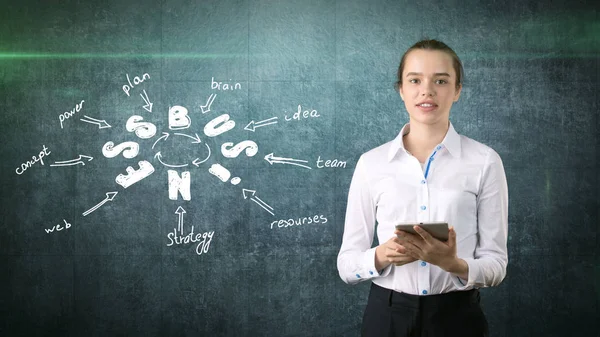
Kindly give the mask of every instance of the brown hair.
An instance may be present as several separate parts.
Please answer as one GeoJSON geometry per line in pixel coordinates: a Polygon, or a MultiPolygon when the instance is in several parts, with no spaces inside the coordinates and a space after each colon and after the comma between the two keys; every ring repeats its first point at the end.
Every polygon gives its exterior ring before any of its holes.
{"type": "Polygon", "coordinates": [[[405,64],[406,57],[410,51],[417,49],[429,50],[434,51],[442,51],[446,53],[451,56],[453,62],[453,66],[456,74],[456,87],[457,89],[462,85],[464,76],[464,72],[462,64],[458,56],[449,46],[442,42],[437,40],[431,39],[426,39],[420,41],[416,43],[407,50],[402,57],[398,68],[397,77],[397,82],[394,84],[397,92],[402,85],[402,75],[405,64]]]}

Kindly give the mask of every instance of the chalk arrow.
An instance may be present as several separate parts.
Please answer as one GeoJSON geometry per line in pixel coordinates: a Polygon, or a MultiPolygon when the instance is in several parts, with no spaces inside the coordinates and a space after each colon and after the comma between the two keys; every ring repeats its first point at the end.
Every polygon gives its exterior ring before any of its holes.
{"type": "Polygon", "coordinates": [[[205,105],[202,105],[201,108],[203,114],[209,112],[210,112],[210,108],[213,102],[216,97],[216,94],[211,94],[208,99],[205,105]]]}
{"type": "Polygon", "coordinates": [[[162,158],[161,152],[160,151],[156,153],[154,157],[163,165],[169,167],[174,168],[185,167],[189,165],[187,164],[176,164],[176,165],[164,163],[161,158],[162,158]]]}
{"type": "Polygon", "coordinates": [[[81,164],[81,165],[85,166],[85,164],[83,160],[85,158],[88,162],[92,160],[94,158],[90,156],[80,155],[79,156],[79,157],[75,159],[64,161],[56,161],[54,164],[50,164],[50,166],[69,166],[81,164]]]}
{"type": "Polygon", "coordinates": [[[152,147],[153,150],[155,146],[160,140],[166,140],[169,136],[169,134],[165,132],[163,132],[163,135],[156,140],[152,147]]]}
{"type": "Polygon", "coordinates": [[[211,150],[209,146],[205,143],[206,146],[208,150],[208,155],[204,160],[200,160],[200,158],[197,158],[193,160],[192,164],[196,166],[197,167],[199,167],[199,165],[207,161],[209,158],[211,154],[211,150]]]}
{"type": "Polygon", "coordinates": [[[84,115],[84,118],[81,118],[80,120],[87,123],[94,124],[98,125],[100,130],[101,129],[106,128],[110,128],[111,126],[104,120],[100,120],[84,115]]]}
{"type": "Polygon", "coordinates": [[[142,107],[149,112],[152,112],[152,109],[153,103],[150,102],[147,94],[144,88],[143,93],[144,94],[140,93],[140,95],[146,104],[142,107]]]}
{"type": "Polygon", "coordinates": [[[243,189],[243,195],[244,199],[247,199],[248,198],[247,193],[250,194],[251,197],[253,197],[256,192],[257,191],[253,190],[243,189]]]}
{"type": "Polygon", "coordinates": [[[197,133],[194,134],[195,136],[196,137],[180,133],[175,133],[173,134],[178,135],[190,138],[194,140],[193,144],[197,143],[201,143],[201,140],[197,134],[197,133]]]}
{"type": "Polygon", "coordinates": [[[86,216],[94,211],[100,207],[104,204],[109,201],[112,201],[114,198],[118,193],[119,192],[107,192],[106,194],[106,198],[96,205],[85,212],[84,211],[83,216],[86,216]]]}
{"type": "Polygon", "coordinates": [[[277,121],[278,117],[273,117],[256,123],[253,119],[244,129],[250,131],[255,132],[255,129],[261,127],[278,123],[277,121]]]}
{"type": "Polygon", "coordinates": [[[182,235],[183,233],[183,214],[187,212],[180,206],[179,206],[177,210],[174,212],[179,215],[178,226],[179,230],[182,235]]]}
{"type": "Polygon", "coordinates": [[[254,202],[260,206],[262,208],[272,215],[274,215],[273,210],[271,206],[267,204],[259,198],[255,196],[256,192],[255,190],[243,189],[243,193],[244,199],[248,199],[248,195],[250,195],[250,200],[254,202]]]}
{"type": "Polygon", "coordinates": [[[288,164],[303,167],[308,169],[312,169],[310,167],[299,163],[306,163],[309,161],[289,158],[277,157],[273,156],[273,153],[270,153],[263,158],[270,163],[272,166],[274,162],[275,163],[288,164]]]}

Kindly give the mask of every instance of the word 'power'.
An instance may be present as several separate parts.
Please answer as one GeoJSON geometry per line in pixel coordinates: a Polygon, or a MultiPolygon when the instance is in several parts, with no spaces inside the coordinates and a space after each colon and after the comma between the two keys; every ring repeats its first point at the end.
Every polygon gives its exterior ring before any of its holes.
{"type": "Polygon", "coordinates": [[[65,112],[59,115],[59,120],[61,128],[62,130],[63,128],[63,122],[71,117],[77,112],[78,112],[82,109],[84,101],[85,100],[80,100],[82,101],[78,104],[70,111],[65,112]]]}

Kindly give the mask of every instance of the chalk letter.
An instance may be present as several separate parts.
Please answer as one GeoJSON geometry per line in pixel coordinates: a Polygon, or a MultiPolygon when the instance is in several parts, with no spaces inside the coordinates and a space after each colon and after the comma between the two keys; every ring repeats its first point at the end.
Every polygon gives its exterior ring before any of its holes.
{"type": "Polygon", "coordinates": [[[248,140],[246,140],[239,143],[234,146],[232,142],[227,142],[222,144],[221,149],[223,156],[227,158],[234,158],[238,157],[241,152],[245,150],[246,155],[249,157],[255,156],[259,148],[255,142],[248,140]]]}
{"type": "Polygon", "coordinates": [[[102,151],[103,155],[108,158],[112,158],[118,156],[122,151],[125,158],[134,158],[139,152],[139,144],[135,142],[124,142],[120,144],[115,147],[114,143],[109,141],[103,146],[102,151]]]}
{"type": "Polygon", "coordinates": [[[184,107],[180,106],[174,106],[169,109],[169,118],[168,116],[169,124],[169,129],[174,130],[185,129],[189,127],[191,123],[191,119],[187,116],[189,111],[184,107]]]}
{"type": "Polygon", "coordinates": [[[133,115],[128,120],[126,124],[126,129],[130,132],[134,132],[139,138],[144,139],[152,138],[156,133],[156,126],[149,122],[140,122],[143,120],[143,116],[133,115]]]}
{"type": "Polygon", "coordinates": [[[154,172],[153,166],[147,161],[141,161],[137,164],[140,166],[140,169],[136,171],[131,166],[127,167],[126,172],[127,170],[127,175],[119,174],[116,178],[116,182],[123,187],[127,188],[132,185],[148,176],[154,172]]]}
{"type": "Polygon", "coordinates": [[[209,172],[217,177],[223,182],[224,182],[228,181],[231,175],[230,171],[221,165],[217,163],[218,164],[214,164],[209,168],[209,172]]]}
{"type": "Polygon", "coordinates": [[[213,137],[217,136],[234,128],[236,123],[232,120],[229,120],[230,116],[228,114],[224,114],[217,117],[205,125],[204,130],[205,135],[209,137],[213,137]]]}
{"type": "Polygon", "coordinates": [[[183,199],[187,201],[191,200],[190,185],[191,179],[190,172],[183,172],[181,178],[176,171],[172,170],[168,170],[168,179],[169,195],[169,199],[174,200],[178,200],[178,192],[182,195],[183,199]]]}
{"type": "Polygon", "coordinates": [[[211,89],[220,89],[220,82],[216,82],[214,81],[214,77],[211,77],[211,89]]]}

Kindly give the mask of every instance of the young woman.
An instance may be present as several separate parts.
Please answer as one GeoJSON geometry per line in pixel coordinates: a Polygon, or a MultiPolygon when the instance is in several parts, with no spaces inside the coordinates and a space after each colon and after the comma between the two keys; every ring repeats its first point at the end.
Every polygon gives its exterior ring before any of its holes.
{"type": "Polygon", "coordinates": [[[507,184],[501,157],[490,147],[457,133],[449,120],[450,106],[460,98],[463,78],[462,64],[455,52],[444,43],[434,40],[423,40],[410,47],[401,59],[396,86],[409,114],[409,120],[395,139],[363,154],[357,163],[349,191],[343,239],[337,262],[340,277],[349,284],[372,280],[371,288],[363,319],[362,336],[487,336],[487,322],[479,303],[480,297],[478,288],[499,285],[506,275],[507,254],[508,200],[507,184]],[[418,235],[396,230],[395,225],[402,223],[445,222],[449,224],[448,241],[439,241],[417,226],[413,227],[418,235]],[[380,245],[372,248],[375,229],[380,245]]]}

